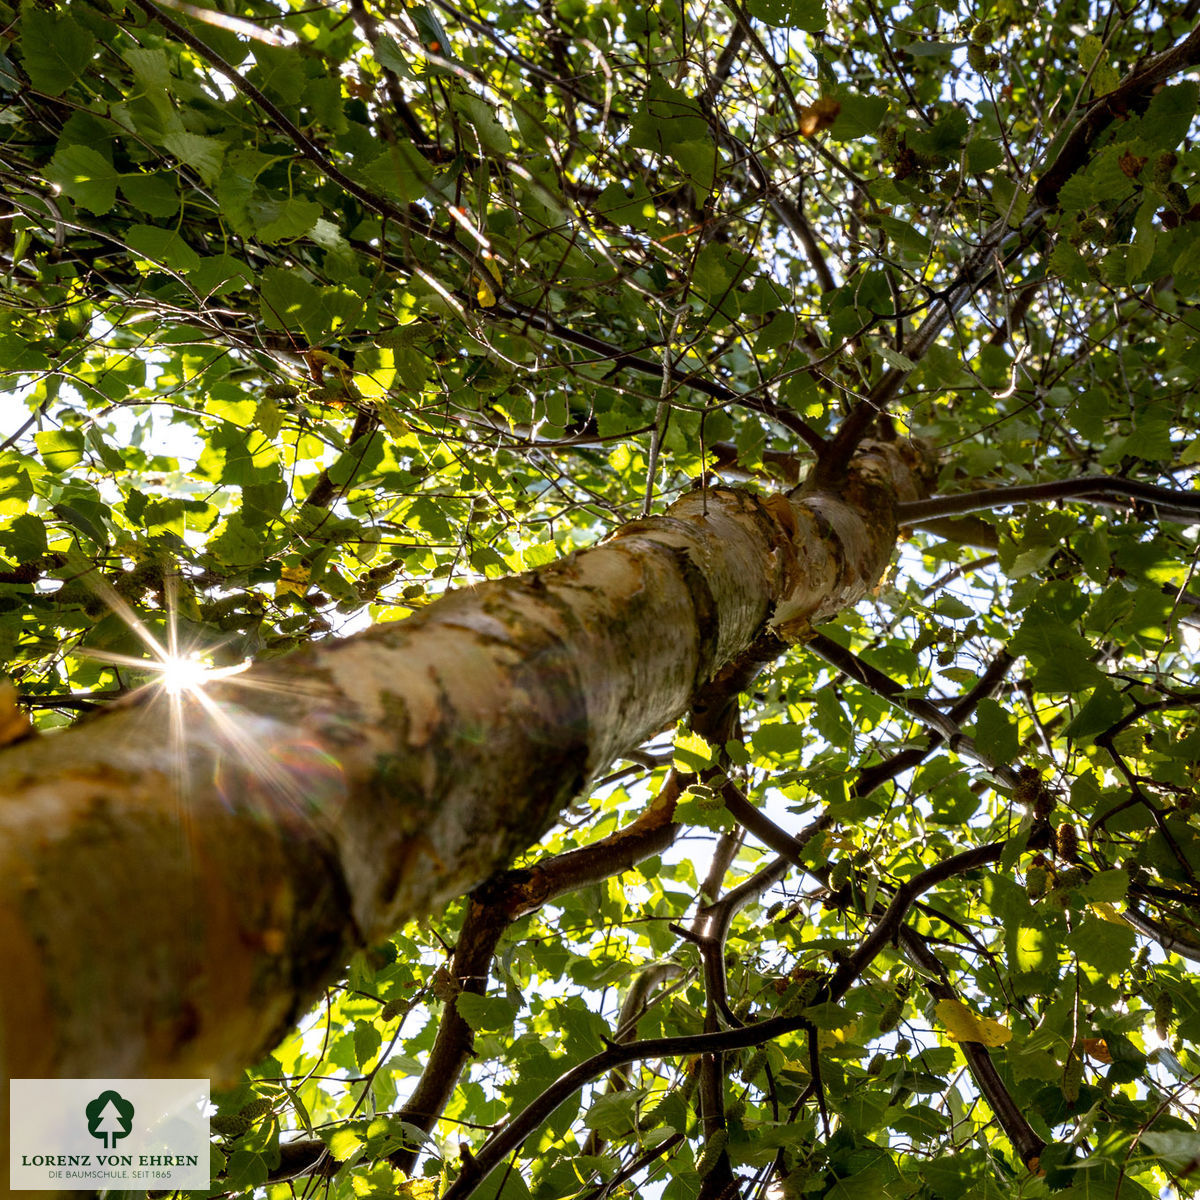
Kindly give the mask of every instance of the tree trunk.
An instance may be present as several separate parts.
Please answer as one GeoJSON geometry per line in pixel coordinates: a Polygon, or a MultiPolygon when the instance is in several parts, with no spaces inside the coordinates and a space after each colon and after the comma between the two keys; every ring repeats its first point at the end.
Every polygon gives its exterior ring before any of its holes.
{"type": "Polygon", "coordinates": [[[453,592],[411,619],[314,646],[173,702],[163,694],[119,706],[64,733],[23,741],[0,754],[0,1061],[7,1076],[207,1076],[222,1083],[277,1042],[355,945],[382,938],[404,921],[462,893],[538,838],[566,804],[621,754],[677,721],[698,686],[769,626],[793,638],[866,595],[890,561],[896,533],[895,504],[924,495],[929,469],[923,448],[899,441],[864,446],[838,490],[762,499],[745,490],[692,491],[661,517],[635,522],[601,545],[528,574],[453,592]]]}

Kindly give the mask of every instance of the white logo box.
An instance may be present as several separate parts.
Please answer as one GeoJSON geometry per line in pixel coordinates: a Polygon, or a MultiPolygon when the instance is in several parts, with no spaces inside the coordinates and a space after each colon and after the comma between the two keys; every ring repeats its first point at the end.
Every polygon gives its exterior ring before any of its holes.
{"type": "Polygon", "coordinates": [[[10,1081],[10,1188],[32,1190],[143,1190],[202,1189],[210,1186],[209,1080],[119,1079],[14,1079],[10,1081]]]}

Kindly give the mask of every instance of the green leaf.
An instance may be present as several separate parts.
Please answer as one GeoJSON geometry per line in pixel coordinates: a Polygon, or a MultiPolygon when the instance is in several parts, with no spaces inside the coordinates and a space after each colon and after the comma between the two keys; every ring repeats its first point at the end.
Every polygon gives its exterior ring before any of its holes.
{"type": "Polygon", "coordinates": [[[297,198],[254,197],[247,202],[246,210],[252,226],[260,240],[268,244],[300,237],[312,231],[322,212],[322,206],[316,201],[297,198]]]}
{"type": "Polygon", "coordinates": [[[117,182],[123,178],[109,161],[91,147],[60,144],[46,173],[48,179],[57,184],[65,194],[82,207],[98,215],[108,213],[115,203],[117,182]]]}
{"type": "Polygon", "coordinates": [[[808,747],[812,741],[812,734],[801,724],[772,723],[760,726],[754,733],[751,740],[757,753],[769,755],[786,755],[798,752],[808,747]]]}
{"type": "Polygon", "coordinates": [[[1102,903],[1119,903],[1125,899],[1129,885],[1129,873],[1121,869],[1108,869],[1097,873],[1089,879],[1082,889],[1083,895],[1090,901],[1102,903]]]}
{"type": "Polygon", "coordinates": [[[427,193],[433,177],[433,169],[429,163],[410,142],[400,141],[390,145],[363,167],[355,169],[354,175],[361,181],[406,204],[419,200],[427,193]]]}
{"type": "Polygon", "coordinates": [[[454,107],[466,117],[474,130],[485,153],[503,157],[511,153],[512,147],[511,140],[507,132],[498,120],[493,109],[487,102],[471,93],[459,93],[454,96],[454,107]]]}
{"type": "Polygon", "coordinates": [[[474,1032],[494,1031],[510,1029],[516,1017],[517,1006],[503,996],[481,996],[465,991],[458,994],[455,1003],[459,1014],[474,1032]]]}
{"type": "Polygon", "coordinates": [[[1036,682],[1038,687],[1051,692],[1074,692],[1099,685],[1102,679],[1100,671],[1090,660],[1093,651],[1089,643],[1073,629],[1038,608],[1030,610],[1016,636],[1010,641],[1009,648],[1013,654],[1026,656],[1037,669],[1036,682]]]}
{"type": "Polygon", "coordinates": [[[226,149],[225,144],[218,139],[190,132],[172,132],[164,138],[163,143],[182,163],[194,169],[206,185],[213,186],[221,175],[226,149]]]}
{"type": "Polygon", "coordinates": [[[629,1091],[604,1093],[598,1097],[583,1117],[584,1125],[607,1138],[627,1136],[635,1124],[639,1097],[635,1092],[629,1091]]]}
{"type": "Polygon", "coordinates": [[[264,271],[259,291],[262,318],[269,328],[284,330],[290,329],[297,330],[314,325],[319,321],[322,305],[319,289],[302,276],[300,270],[271,267],[264,271]]]}
{"type": "Polygon", "coordinates": [[[1016,760],[1020,750],[1018,730],[1015,724],[1009,720],[1007,714],[1000,704],[989,697],[979,702],[976,718],[975,741],[979,749],[995,763],[1008,764],[1016,760]]]}
{"type": "Polygon", "coordinates": [[[22,4],[19,23],[21,51],[25,68],[34,87],[49,96],[61,96],[84,71],[91,59],[96,40],[91,33],[65,13],[47,10],[28,0],[22,4]]]}
{"type": "Polygon", "coordinates": [[[676,735],[674,746],[674,762],[677,769],[686,772],[699,772],[714,764],[714,750],[702,737],[693,733],[681,732],[676,735]]]}
{"type": "Polygon", "coordinates": [[[287,106],[297,105],[303,97],[307,81],[303,61],[295,47],[277,46],[258,42],[254,45],[253,52],[256,65],[249,73],[250,80],[269,96],[287,106]]]}
{"type": "Polygon", "coordinates": [[[77,464],[83,458],[84,437],[82,431],[66,429],[44,431],[35,435],[35,441],[42,461],[47,470],[60,473],[77,464]]]}
{"type": "Polygon", "coordinates": [[[361,1069],[366,1070],[373,1062],[381,1047],[382,1039],[379,1029],[372,1023],[360,1020],[356,1022],[354,1032],[354,1042],[356,1062],[361,1069]]]}
{"type": "Polygon", "coordinates": [[[1001,164],[1004,160],[1004,151],[1001,142],[996,138],[976,137],[967,144],[967,168],[974,173],[983,173],[1001,164]]]}
{"type": "Polygon", "coordinates": [[[672,147],[671,156],[683,171],[686,176],[701,193],[707,193],[715,186],[719,157],[715,143],[710,138],[679,142],[672,147]]]}
{"type": "Polygon", "coordinates": [[[154,99],[161,98],[166,99],[171,83],[171,76],[169,60],[165,49],[160,46],[127,46],[121,50],[121,57],[130,65],[134,78],[145,94],[154,99]]]}
{"type": "Polygon", "coordinates": [[[119,191],[134,207],[153,217],[169,218],[179,214],[181,203],[180,195],[167,173],[142,173],[119,176],[119,191]]]}
{"type": "Polygon", "coordinates": [[[956,158],[967,136],[970,126],[966,112],[960,106],[946,106],[930,130],[915,131],[908,139],[913,148],[927,154],[946,159],[956,158]]]}
{"type": "Polygon", "coordinates": [[[70,502],[62,501],[52,505],[52,510],[68,524],[88,538],[99,548],[106,548],[109,543],[108,533],[104,526],[103,517],[106,511],[105,507],[80,495],[72,494],[70,502]]]}
{"type": "Polygon", "coordinates": [[[700,141],[708,137],[708,124],[695,101],[685,93],[655,79],[650,85],[630,132],[630,141],[632,145],[658,153],[671,154],[675,145],[700,141]]]}
{"type": "Polygon", "coordinates": [[[146,225],[133,225],[127,232],[126,239],[131,247],[153,261],[184,272],[191,271],[200,265],[200,256],[183,239],[177,231],[146,225]]]}
{"type": "Polygon", "coordinates": [[[1084,742],[1109,728],[1124,715],[1129,706],[1128,701],[1116,691],[1106,678],[1097,684],[1089,698],[1064,730],[1065,735],[1084,742]]]}
{"type": "Polygon", "coordinates": [[[879,354],[885,363],[894,368],[907,371],[912,370],[915,364],[911,359],[884,343],[880,342],[876,347],[879,354]]]}
{"type": "Polygon", "coordinates": [[[771,25],[813,31],[823,30],[827,23],[824,0],[747,0],[746,9],[750,15],[771,25]]]}
{"type": "Polygon", "coordinates": [[[202,296],[222,295],[255,284],[254,272],[241,260],[227,254],[220,254],[201,259],[198,265],[189,272],[189,282],[202,296]]]}
{"type": "Polygon", "coordinates": [[[888,100],[882,96],[866,94],[841,87],[832,94],[841,107],[828,135],[835,141],[848,141],[876,134],[888,111],[888,100]]]}
{"type": "Polygon", "coordinates": [[[1066,944],[1069,949],[1075,952],[1081,961],[1093,967],[1103,975],[1114,975],[1128,968],[1131,962],[1136,938],[1133,930],[1089,914],[1076,927],[1067,937],[1066,944]]]}
{"type": "Polygon", "coordinates": [[[1200,85],[1194,79],[1166,85],[1156,93],[1139,124],[1139,133],[1152,140],[1152,144],[1160,149],[1173,149],[1182,142],[1195,118],[1200,97],[1200,85]]]}
{"type": "Polygon", "coordinates": [[[45,525],[43,519],[31,513],[24,513],[13,519],[6,529],[0,529],[0,544],[19,560],[26,561],[38,557],[46,552],[47,542],[45,525]]]}
{"type": "Polygon", "coordinates": [[[332,1157],[339,1162],[345,1162],[355,1155],[366,1143],[365,1129],[356,1124],[342,1127],[333,1131],[326,1139],[332,1157]]]}
{"type": "Polygon", "coordinates": [[[413,73],[408,59],[400,46],[392,36],[382,33],[374,39],[373,47],[377,60],[382,66],[405,78],[414,78],[413,73]]]}
{"type": "Polygon", "coordinates": [[[1200,1132],[1171,1130],[1159,1131],[1151,1129],[1142,1133],[1140,1137],[1140,1145],[1168,1165],[1172,1170],[1179,1171],[1200,1159],[1200,1132]]]}

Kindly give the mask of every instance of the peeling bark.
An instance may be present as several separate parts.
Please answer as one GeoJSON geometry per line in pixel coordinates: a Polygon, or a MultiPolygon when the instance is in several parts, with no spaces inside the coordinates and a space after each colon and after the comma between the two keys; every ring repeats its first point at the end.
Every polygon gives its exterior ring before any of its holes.
{"type": "Polygon", "coordinates": [[[0,1058],[6,1076],[201,1075],[222,1083],[277,1041],[357,943],[382,938],[408,917],[429,912],[480,881],[545,832],[565,804],[621,754],[676,721],[703,684],[768,628],[793,637],[867,595],[889,563],[896,534],[896,504],[923,496],[930,471],[922,448],[903,442],[864,446],[840,489],[768,499],[738,490],[693,491],[660,517],[635,522],[601,545],[521,576],[454,592],[411,619],[317,645],[184,699],[181,722],[164,696],[111,710],[64,733],[22,742],[0,754],[0,1058]]]}

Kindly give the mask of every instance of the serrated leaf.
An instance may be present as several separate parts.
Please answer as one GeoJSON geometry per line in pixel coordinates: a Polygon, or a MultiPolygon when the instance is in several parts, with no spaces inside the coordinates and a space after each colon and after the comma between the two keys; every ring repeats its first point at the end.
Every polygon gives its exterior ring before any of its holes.
{"type": "Polygon", "coordinates": [[[399,141],[385,149],[376,157],[355,171],[355,175],[364,182],[407,204],[421,199],[428,190],[433,178],[433,168],[410,142],[399,141]]]}
{"type": "Polygon", "coordinates": [[[699,772],[712,765],[715,760],[714,748],[700,735],[690,732],[683,732],[676,735],[674,746],[674,764],[676,769],[686,772],[699,772]]]}
{"type": "Polygon", "coordinates": [[[148,225],[135,225],[130,227],[125,236],[129,245],[152,261],[185,272],[191,271],[200,265],[200,255],[189,246],[176,229],[165,229],[148,225]]]}
{"type": "Polygon", "coordinates": [[[238,290],[255,282],[255,276],[250,267],[240,260],[230,255],[222,254],[203,258],[197,267],[189,273],[189,283],[204,296],[221,295],[238,290]]]}
{"type": "Polygon", "coordinates": [[[271,243],[298,238],[310,232],[316,224],[323,210],[320,204],[314,201],[295,197],[264,196],[251,196],[247,203],[246,210],[257,236],[264,242],[271,243]]]}
{"type": "Polygon", "coordinates": [[[193,168],[206,185],[213,186],[221,175],[226,149],[225,144],[215,138],[184,131],[177,131],[168,134],[163,140],[163,145],[184,164],[193,168]]]}
{"type": "Polygon", "coordinates": [[[332,1157],[339,1162],[348,1161],[365,1143],[365,1134],[363,1130],[353,1126],[348,1126],[334,1131],[326,1140],[332,1157]]]}
{"type": "MultiPolygon", "coordinates": [[[[1082,893],[1087,899],[1096,903],[1097,909],[1102,904],[1111,904],[1123,901],[1127,895],[1130,881],[1129,873],[1122,869],[1111,869],[1098,872],[1089,879],[1082,889],[1082,893]]],[[[1116,922],[1126,928],[1127,924],[1117,913],[1116,922]]],[[[1105,918],[1109,919],[1105,912],[1105,918]]]]}
{"type": "Polygon", "coordinates": [[[511,1027],[516,1016],[517,1006],[503,996],[482,996],[463,991],[457,996],[455,1003],[459,1014],[474,1032],[506,1030],[511,1027]]]}
{"type": "Polygon", "coordinates": [[[1098,685],[1103,676],[1091,660],[1092,646],[1073,629],[1039,609],[1031,609],[1017,634],[1010,642],[1010,652],[1027,657],[1037,669],[1036,682],[1038,687],[1050,692],[1074,692],[1098,685]]]}
{"type": "Polygon", "coordinates": [[[1170,1166],[1173,1170],[1180,1171],[1190,1166],[1194,1169],[1200,1162],[1200,1132],[1175,1130],[1161,1131],[1150,1130],[1143,1133],[1140,1138],[1140,1145],[1170,1166]]]}
{"type": "Polygon", "coordinates": [[[372,1022],[356,1021],[354,1033],[355,1058],[360,1068],[366,1071],[379,1052],[382,1043],[381,1032],[372,1022]]]}
{"type": "Polygon", "coordinates": [[[630,132],[630,141],[633,146],[654,152],[670,154],[677,144],[699,141],[709,135],[708,123],[694,99],[678,89],[656,80],[650,85],[630,132]]]}
{"type": "Polygon", "coordinates": [[[1093,690],[1091,695],[1064,730],[1066,736],[1081,740],[1088,739],[1109,728],[1123,716],[1128,707],[1128,701],[1116,691],[1108,679],[1103,679],[1093,690]]]}
{"type": "Polygon", "coordinates": [[[978,706],[976,718],[975,740],[979,749],[995,763],[1007,764],[1015,760],[1020,748],[1018,729],[998,702],[986,697],[978,706]]]}
{"type": "Polygon", "coordinates": [[[798,752],[808,747],[813,740],[813,733],[802,725],[783,722],[772,722],[761,726],[753,734],[752,741],[755,751],[761,754],[772,754],[785,755],[798,752]]]}
{"type": "Polygon", "coordinates": [[[307,565],[301,564],[294,566],[285,566],[281,569],[279,578],[276,584],[275,594],[277,598],[292,594],[302,597],[307,594],[311,572],[307,565]]]}
{"type": "Polygon", "coordinates": [[[180,211],[181,198],[176,186],[165,173],[155,172],[150,173],[140,172],[119,176],[119,188],[121,193],[134,207],[152,217],[166,218],[175,216],[180,211]]]}
{"type": "Polygon", "coordinates": [[[454,99],[454,107],[465,116],[475,131],[481,147],[486,153],[502,157],[511,154],[512,144],[508,133],[500,123],[492,107],[481,98],[470,93],[456,95],[454,99]]]}
{"type": "Polygon", "coordinates": [[[1130,966],[1136,941],[1135,932],[1124,922],[1115,923],[1103,917],[1089,913],[1066,938],[1066,947],[1075,952],[1080,961],[1089,965],[1105,976],[1115,975],[1130,966]]]}
{"type": "Polygon", "coordinates": [[[89,31],[63,12],[54,12],[33,4],[23,4],[20,20],[20,45],[25,69],[34,87],[50,96],[61,96],[81,74],[90,62],[96,40],[89,31]]]}
{"type": "Polygon", "coordinates": [[[636,1092],[627,1090],[602,1094],[596,1099],[583,1117],[584,1125],[602,1135],[609,1138],[627,1135],[634,1123],[640,1098],[636,1092]]]}
{"type": "Polygon", "coordinates": [[[60,187],[64,193],[82,207],[98,215],[106,214],[115,204],[117,183],[122,177],[109,161],[90,146],[60,145],[46,171],[46,177],[60,187]]]}
{"type": "Polygon", "coordinates": [[[888,111],[888,102],[884,97],[839,87],[832,95],[839,105],[839,111],[828,135],[835,141],[847,141],[876,134],[888,111]]]}

